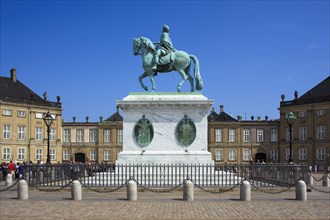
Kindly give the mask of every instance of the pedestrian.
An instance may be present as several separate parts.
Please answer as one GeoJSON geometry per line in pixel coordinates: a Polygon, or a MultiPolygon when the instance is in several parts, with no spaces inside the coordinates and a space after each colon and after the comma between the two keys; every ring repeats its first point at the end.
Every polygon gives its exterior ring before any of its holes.
{"type": "Polygon", "coordinates": [[[15,165],[11,160],[10,163],[8,165],[8,174],[9,172],[12,176],[12,178],[15,178],[15,173],[16,169],[15,165]]]}
{"type": "Polygon", "coordinates": [[[4,161],[1,165],[2,178],[4,181],[6,177],[8,172],[8,167],[6,163],[4,161]]]}

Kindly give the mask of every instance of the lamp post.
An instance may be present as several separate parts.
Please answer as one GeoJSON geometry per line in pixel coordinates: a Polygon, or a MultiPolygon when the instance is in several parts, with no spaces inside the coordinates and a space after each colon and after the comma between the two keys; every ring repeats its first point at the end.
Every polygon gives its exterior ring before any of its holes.
{"type": "Polygon", "coordinates": [[[294,114],[292,113],[294,112],[289,112],[286,117],[286,121],[289,127],[289,144],[290,150],[289,159],[289,163],[292,163],[293,162],[292,155],[292,127],[295,122],[296,118],[294,114]]]}
{"type": "Polygon", "coordinates": [[[43,119],[47,127],[47,136],[48,134],[47,143],[47,164],[50,164],[50,129],[51,125],[54,120],[54,119],[50,113],[48,109],[48,112],[43,114],[43,119]]]}

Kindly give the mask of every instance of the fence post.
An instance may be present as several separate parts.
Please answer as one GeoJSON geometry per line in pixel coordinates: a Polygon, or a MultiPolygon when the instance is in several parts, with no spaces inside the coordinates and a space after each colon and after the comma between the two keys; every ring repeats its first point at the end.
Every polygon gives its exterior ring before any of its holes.
{"type": "Polygon", "coordinates": [[[5,185],[8,186],[12,186],[12,174],[8,173],[5,180],[5,185]]]}
{"type": "Polygon", "coordinates": [[[131,180],[129,182],[128,180],[127,187],[127,200],[130,201],[136,201],[137,199],[137,183],[135,181],[131,180]]]}
{"type": "Polygon", "coordinates": [[[296,200],[303,201],[307,201],[307,194],[306,185],[304,181],[300,180],[298,182],[297,180],[296,187],[296,200]]]}
{"type": "Polygon", "coordinates": [[[28,185],[26,180],[22,179],[21,179],[18,184],[18,199],[21,200],[28,200],[28,185]]]}
{"type": "Polygon", "coordinates": [[[72,183],[71,188],[71,194],[72,200],[82,200],[82,193],[81,184],[78,180],[74,180],[72,183]]]}
{"type": "Polygon", "coordinates": [[[193,184],[191,180],[186,179],[184,182],[183,189],[183,200],[186,201],[193,201],[194,199],[194,188],[193,184]]]}
{"type": "Polygon", "coordinates": [[[308,173],[307,182],[307,184],[312,185],[313,185],[313,177],[311,173],[308,173]]]}
{"type": "Polygon", "coordinates": [[[251,186],[249,182],[245,180],[244,180],[241,185],[240,188],[240,200],[243,201],[250,201],[251,199],[251,186]]]}
{"type": "Polygon", "coordinates": [[[322,180],[323,183],[324,188],[325,187],[329,187],[329,180],[328,175],[326,172],[323,176],[323,182],[322,180]]]}

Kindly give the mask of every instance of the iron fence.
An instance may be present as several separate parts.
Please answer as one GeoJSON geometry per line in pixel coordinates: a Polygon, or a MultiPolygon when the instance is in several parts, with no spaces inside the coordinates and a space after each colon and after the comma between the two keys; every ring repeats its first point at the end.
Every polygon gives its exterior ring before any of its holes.
{"type": "Polygon", "coordinates": [[[111,164],[95,164],[91,165],[85,164],[55,164],[53,165],[34,165],[24,166],[22,177],[27,181],[29,186],[42,187],[66,187],[72,180],[79,179],[85,186],[92,187],[113,188],[121,186],[126,183],[128,179],[133,178],[142,186],[154,188],[170,188],[182,184],[185,179],[190,179],[198,186],[212,188],[227,188],[235,186],[243,180],[248,180],[257,187],[286,187],[293,184],[299,179],[306,180],[308,169],[308,165],[270,164],[238,164],[208,165],[200,164],[190,165],[168,164],[155,164],[151,165],[147,164],[119,164],[115,165],[111,164]]]}

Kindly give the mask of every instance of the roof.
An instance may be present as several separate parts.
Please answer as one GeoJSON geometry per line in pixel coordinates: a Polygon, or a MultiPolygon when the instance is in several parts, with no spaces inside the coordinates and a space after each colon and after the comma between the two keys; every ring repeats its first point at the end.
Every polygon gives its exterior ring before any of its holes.
{"type": "Polygon", "coordinates": [[[43,100],[40,96],[35,93],[30,89],[18,80],[14,81],[10,78],[0,76],[0,100],[8,102],[33,104],[38,105],[57,107],[61,107],[61,103],[59,102],[51,102],[43,100]]]}
{"type": "Polygon", "coordinates": [[[117,112],[113,114],[108,118],[104,121],[112,122],[119,121],[123,121],[123,117],[119,114],[119,110],[117,106],[117,112]]]}
{"type": "Polygon", "coordinates": [[[238,121],[223,111],[218,114],[214,111],[211,111],[211,112],[208,117],[208,121],[220,121],[225,122],[234,121],[238,121]]]}

